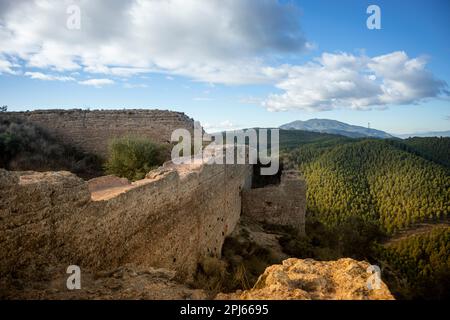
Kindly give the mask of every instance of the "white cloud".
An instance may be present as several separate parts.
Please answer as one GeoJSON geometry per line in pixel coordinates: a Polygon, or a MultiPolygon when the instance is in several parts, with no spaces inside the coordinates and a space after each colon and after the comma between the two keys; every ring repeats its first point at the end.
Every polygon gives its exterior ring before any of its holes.
{"type": "Polygon", "coordinates": [[[98,88],[102,87],[106,85],[111,85],[115,83],[113,80],[107,79],[90,79],[88,80],[80,81],[78,82],[79,84],[89,86],[93,86],[98,88]]]}
{"type": "Polygon", "coordinates": [[[171,75],[182,75],[204,82],[234,84],[264,82],[269,81],[261,68],[265,60],[285,54],[294,54],[311,47],[305,40],[299,26],[300,10],[291,3],[283,4],[276,0],[245,1],[241,0],[155,0],[151,1],[133,0],[112,1],[108,0],[89,1],[85,0],[76,1],[81,11],[81,30],[70,30],[66,28],[68,2],[57,0],[26,0],[20,1],[2,0],[0,7],[0,52],[22,58],[28,67],[66,71],[82,70],[88,72],[122,77],[147,72],[161,72],[171,75]]]}
{"type": "Polygon", "coordinates": [[[337,108],[363,109],[394,104],[418,103],[424,99],[438,96],[447,89],[445,82],[437,80],[426,68],[426,60],[422,58],[410,58],[402,51],[372,58],[343,53],[335,54],[325,53],[319,58],[303,65],[280,65],[281,59],[317,48],[316,44],[306,41],[300,27],[300,9],[289,1],[267,0],[154,0],[150,1],[138,0],[76,0],[81,10],[81,30],[69,30],[66,26],[68,16],[66,10],[71,1],[51,0],[0,0],[0,73],[17,73],[17,61],[21,62],[24,74],[34,72],[34,77],[44,80],[62,80],[63,76],[49,76],[55,72],[65,72],[69,74],[90,73],[95,79],[79,81],[82,85],[101,86],[115,83],[112,79],[125,78],[135,75],[142,77],[149,73],[162,73],[170,80],[177,76],[183,76],[193,80],[207,83],[242,84],[275,84],[280,91],[269,96],[262,104],[271,111],[298,109],[325,110],[337,108]]]}
{"type": "Polygon", "coordinates": [[[30,77],[31,79],[35,79],[47,81],[60,81],[64,82],[71,81],[75,81],[75,78],[71,77],[63,76],[59,76],[41,73],[42,72],[27,72],[23,75],[30,77]]]}
{"type": "Polygon", "coordinates": [[[1,55],[0,56],[0,74],[5,73],[12,74],[16,74],[16,71],[13,70],[14,67],[17,67],[17,65],[15,65],[9,61],[1,55]]]}
{"type": "Polygon", "coordinates": [[[326,52],[319,58],[312,62],[299,66],[285,66],[271,72],[278,72],[281,79],[276,86],[285,92],[271,95],[262,103],[269,111],[284,111],[293,109],[308,110],[328,110],[338,108],[365,109],[381,106],[418,103],[424,99],[436,97],[442,94],[448,94],[447,84],[435,78],[431,72],[425,69],[426,63],[425,58],[418,58],[410,59],[405,52],[395,52],[388,54],[371,58],[364,56],[356,56],[344,53],[331,54],[326,52]]]}

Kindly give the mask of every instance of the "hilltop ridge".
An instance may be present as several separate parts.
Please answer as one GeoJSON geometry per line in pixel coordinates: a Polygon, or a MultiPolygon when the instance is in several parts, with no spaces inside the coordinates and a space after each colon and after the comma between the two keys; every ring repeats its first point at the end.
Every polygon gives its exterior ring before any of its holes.
{"type": "Polygon", "coordinates": [[[306,121],[297,120],[287,124],[280,126],[280,129],[291,130],[300,130],[317,132],[341,135],[353,138],[369,137],[386,139],[387,138],[393,138],[393,136],[383,131],[349,124],[335,120],[325,119],[311,119],[306,121]]]}

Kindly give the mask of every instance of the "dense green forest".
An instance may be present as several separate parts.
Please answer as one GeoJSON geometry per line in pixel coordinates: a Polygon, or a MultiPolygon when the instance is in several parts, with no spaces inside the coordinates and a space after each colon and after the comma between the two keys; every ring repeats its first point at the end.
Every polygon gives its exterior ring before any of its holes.
{"type": "Polygon", "coordinates": [[[298,169],[307,182],[307,220],[310,226],[307,241],[290,238],[285,239],[284,247],[294,256],[321,259],[333,259],[343,256],[365,259],[381,266],[383,278],[397,298],[416,299],[446,299],[450,290],[450,228],[437,227],[429,233],[414,235],[414,224],[425,221],[432,223],[448,219],[450,211],[450,138],[412,138],[404,140],[352,139],[343,137],[299,131],[281,132],[280,139],[284,168],[298,169]],[[385,245],[380,245],[399,230],[408,228],[413,236],[385,245]]]}
{"type": "MultiPolygon", "coordinates": [[[[407,150],[409,146],[398,141],[369,139],[342,139],[331,137],[326,143],[314,142],[314,139],[303,139],[303,145],[294,149],[284,148],[283,154],[285,166],[298,168],[306,180],[308,187],[308,214],[316,216],[326,225],[333,226],[352,216],[357,216],[372,222],[378,222],[385,232],[392,233],[424,220],[439,220],[445,218],[450,211],[450,175],[447,168],[407,150]]],[[[438,151],[434,156],[439,159],[438,151]]]]}
{"type": "Polygon", "coordinates": [[[403,142],[410,147],[410,151],[414,152],[423,157],[432,161],[450,168],[450,138],[442,137],[431,137],[427,138],[415,137],[404,140],[403,142]]]}
{"type": "Polygon", "coordinates": [[[418,234],[388,245],[383,246],[379,246],[378,260],[383,269],[387,271],[386,273],[391,289],[403,298],[438,299],[450,299],[450,227],[436,227],[432,231],[422,234],[418,234]]]}

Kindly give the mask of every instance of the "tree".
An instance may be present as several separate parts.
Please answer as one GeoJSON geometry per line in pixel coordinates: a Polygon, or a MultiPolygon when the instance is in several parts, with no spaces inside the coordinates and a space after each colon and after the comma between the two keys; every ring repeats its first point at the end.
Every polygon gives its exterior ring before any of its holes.
{"type": "Polygon", "coordinates": [[[8,106],[6,105],[2,105],[4,106],[0,107],[0,112],[7,112],[8,106]]]}

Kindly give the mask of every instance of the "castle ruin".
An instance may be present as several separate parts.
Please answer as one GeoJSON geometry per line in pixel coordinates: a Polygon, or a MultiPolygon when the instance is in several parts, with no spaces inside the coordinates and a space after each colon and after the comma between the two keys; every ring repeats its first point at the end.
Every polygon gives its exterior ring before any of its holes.
{"type": "MultiPolygon", "coordinates": [[[[179,279],[184,280],[192,278],[201,259],[208,256],[220,257],[224,240],[234,229],[242,214],[260,221],[290,225],[298,229],[300,234],[304,233],[306,190],[304,183],[296,175],[284,174],[279,184],[252,189],[253,165],[226,164],[226,165],[195,163],[187,165],[175,165],[170,162],[147,174],[145,179],[130,183],[125,179],[109,176],[86,181],[69,172],[13,172],[0,169],[0,252],[2,259],[0,266],[0,279],[9,276],[24,279],[43,276],[40,271],[47,270],[53,265],[78,265],[83,269],[101,271],[131,263],[138,266],[165,268],[176,271],[179,279]]],[[[161,112],[141,111],[131,111],[129,120],[126,111],[96,111],[86,112],[87,121],[83,122],[84,111],[63,112],[61,118],[68,122],[57,124],[59,111],[20,115],[39,124],[45,117],[46,128],[51,127],[68,141],[74,141],[91,152],[102,154],[105,150],[105,137],[125,132],[115,126],[120,122],[128,123],[129,131],[143,132],[150,137],[162,134],[159,139],[170,138],[170,129],[181,124],[190,127],[190,122],[187,117],[169,112],[166,120],[161,112]],[[147,118],[151,114],[158,114],[154,124],[148,128],[144,124],[154,121],[147,118]],[[137,115],[144,115],[145,120],[136,120],[137,125],[132,127],[137,115]],[[108,123],[107,118],[117,120],[103,128],[100,123],[108,123]],[[84,122],[91,131],[81,134],[84,122]],[[162,130],[163,123],[168,123],[167,128],[162,130]]]]}
{"type": "Polygon", "coordinates": [[[2,118],[11,117],[30,122],[39,126],[65,144],[72,145],[83,151],[95,154],[101,157],[106,157],[108,149],[108,143],[113,138],[127,135],[144,137],[156,143],[170,143],[171,135],[174,129],[183,128],[193,132],[194,128],[194,120],[190,118],[183,113],[161,110],[147,110],[137,109],[115,110],[92,110],[72,109],[70,110],[41,110],[21,112],[5,112],[0,115],[2,118]]]}

